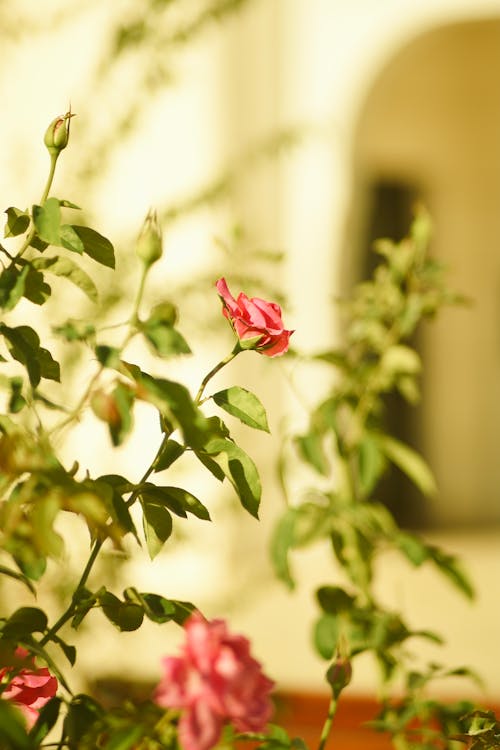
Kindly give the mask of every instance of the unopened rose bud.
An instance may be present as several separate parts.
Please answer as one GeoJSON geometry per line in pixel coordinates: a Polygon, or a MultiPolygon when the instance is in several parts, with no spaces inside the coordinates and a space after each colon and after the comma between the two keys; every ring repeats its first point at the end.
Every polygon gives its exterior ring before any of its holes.
{"type": "Polygon", "coordinates": [[[344,688],[350,683],[352,676],[352,668],[350,660],[348,658],[341,656],[337,656],[327,671],[326,678],[331,687],[335,699],[337,699],[344,688]]]}
{"type": "Polygon", "coordinates": [[[57,154],[67,146],[69,140],[70,124],[72,114],[69,110],[65,115],[59,116],[52,121],[45,132],[44,142],[50,154],[57,154]]]}
{"type": "Polygon", "coordinates": [[[147,268],[161,258],[162,254],[162,233],[159,224],[156,212],[150,210],[147,215],[136,243],[136,250],[137,256],[143,261],[147,268]]]}

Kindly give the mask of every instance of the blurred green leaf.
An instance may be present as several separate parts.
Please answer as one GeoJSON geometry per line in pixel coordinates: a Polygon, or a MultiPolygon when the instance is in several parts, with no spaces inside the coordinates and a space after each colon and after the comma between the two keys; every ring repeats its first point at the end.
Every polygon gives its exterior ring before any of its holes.
{"type": "Polygon", "coordinates": [[[428,466],[418,453],[408,446],[388,435],[378,434],[376,438],[377,443],[383,453],[391,461],[412,480],[424,495],[431,496],[436,494],[437,490],[435,480],[428,466]]]}
{"type": "Polygon", "coordinates": [[[33,747],[37,747],[46,737],[57,721],[62,701],[57,697],[53,697],[39,710],[38,717],[29,734],[30,739],[33,744],[33,747]]]}
{"type": "Polygon", "coordinates": [[[98,593],[98,600],[106,617],[121,631],[133,631],[138,629],[142,623],[144,614],[142,608],[137,604],[130,602],[123,602],[112,593],[104,589],[98,593]]]}
{"type": "Polygon", "coordinates": [[[181,334],[172,326],[161,321],[148,321],[141,326],[142,332],[152,347],[154,352],[160,356],[166,358],[178,355],[191,353],[189,346],[181,334]]]}
{"type": "Polygon", "coordinates": [[[25,726],[24,720],[20,711],[12,706],[8,701],[0,700],[0,750],[33,750],[33,746],[28,736],[25,726]]]}
{"type": "Polygon", "coordinates": [[[37,258],[33,260],[33,267],[37,270],[44,270],[57,276],[65,278],[79,288],[92,302],[97,303],[98,299],[98,294],[97,289],[93,281],[88,274],[69,258],[57,256],[47,257],[37,258]]]}
{"type": "Polygon", "coordinates": [[[270,553],[276,575],[280,579],[291,589],[296,585],[291,573],[289,561],[289,552],[293,548],[295,536],[295,527],[297,512],[295,508],[288,508],[282,516],[275,527],[271,540],[270,553]]]}
{"type": "Polygon", "coordinates": [[[323,611],[330,614],[338,614],[339,612],[351,609],[355,603],[355,598],[349,594],[343,589],[337,586],[322,586],[317,590],[316,595],[319,603],[323,611]]]}
{"type": "Polygon", "coordinates": [[[314,630],[314,644],[316,649],[323,659],[329,660],[332,659],[337,647],[340,633],[338,617],[331,614],[324,614],[317,620],[314,630]]]}
{"type": "Polygon", "coordinates": [[[328,476],[330,471],[330,466],[325,454],[324,450],[322,437],[317,432],[311,432],[302,436],[298,436],[294,439],[298,449],[304,461],[314,468],[321,476],[328,476]]]}
{"type": "Polygon", "coordinates": [[[24,233],[27,229],[30,223],[30,215],[25,211],[23,211],[14,207],[9,207],[5,212],[7,215],[7,220],[4,233],[4,237],[14,237],[24,233]]]}
{"type": "Polygon", "coordinates": [[[31,582],[27,576],[20,572],[14,571],[8,568],[3,565],[0,565],[0,575],[5,575],[21,582],[34,594],[36,590],[31,582]]]}
{"type": "Polygon", "coordinates": [[[14,612],[8,619],[3,628],[3,634],[8,637],[21,638],[32,633],[37,632],[43,633],[47,627],[47,616],[42,610],[32,607],[21,607],[14,612]]]}

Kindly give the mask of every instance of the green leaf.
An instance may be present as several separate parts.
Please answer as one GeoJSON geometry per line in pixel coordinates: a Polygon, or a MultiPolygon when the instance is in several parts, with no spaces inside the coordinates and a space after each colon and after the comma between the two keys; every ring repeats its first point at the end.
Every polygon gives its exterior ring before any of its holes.
{"type": "Polygon", "coordinates": [[[430,557],[441,572],[470,600],[474,599],[475,593],[472,585],[456,557],[446,553],[436,547],[429,545],[428,549],[430,557]]]}
{"type": "Polygon", "coordinates": [[[216,424],[211,420],[206,418],[193,401],[187,388],[180,383],[160,378],[154,378],[143,372],[130,371],[131,376],[143,387],[144,394],[143,399],[151,402],[159,409],[160,413],[170,421],[174,421],[181,429],[185,441],[188,446],[198,449],[203,448],[211,435],[216,434],[216,424]]]}
{"type": "Polygon", "coordinates": [[[51,294],[51,287],[46,282],[42,273],[38,271],[30,264],[28,266],[28,272],[25,281],[24,297],[34,303],[40,305],[44,304],[51,294]]]}
{"type": "Polygon", "coordinates": [[[358,457],[360,488],[364,498],[369,496],[383,473],[386,466],[386,461],[376,441],[369,435],[365,435],[360,443],[358,457]]]}
{"type": "Polygon", "coordinates": [[[60,698],[56,697],[52,697],[40,710],[36,722],[29,732],[30,739],[34,747],[37,747],[42,742],[53,727],[58,719],[60,707],[62,702],[60,698]]]}
{"type": "Polygon", "coordinates": [[[296,437],[295,442],[300,453],[303,459],[318,472],[321,476],[328,476],[330,471],[330,467],[323,448],[323,444],[321,436],[315,432],[311,432],[305,435],[296,437]]]}
{"type": "Polygon", "coordinates": [[[4,237],[14,237],[24,233],[27,229],[30,223],[30,215],[25,211],[23,211],[14,207],[9,207],[5,212],[7,215],[7,220],[4,233],[4,237]]]}
{"type": "Polygon", "coordinates": [[[233,486],[240,499],[242,506],[253,516],[257,519],[262,490],[259,475],[256,467],[251,458],[238,446],[230,440],[217,438],[208,442],[205,448],[206,452],[220,467],[233,486]]]}
{"type": "Polygon", "coordinates": [[[65,207],[78,210],[81,210],[81,207],[68,200],[63,199],[59,201],[61,207],[65,207]]]}
{"type": "Polygon", "coordinates": [[[170,621],[174,621],[178,624],[182,625],[195,609],[194,605],[189,602],[184,602],[176,600],[170,600],[157,594],[147,593],[140,593],[134,587],[129,587],[124,592],[125,599],[139,604],[143,609],[146,616],[152,621],[159,624],[170,621]]]}
{"type": "Polygon", "coordinates": [[[9,379],[11,392],[8,407],[11,414],[19,413],[26,405],[26,401],[22,395],[23,381],[21,377],[13,377],[9,379]]]}
{"type": "Polygon", "coordinates": [[[84,244],[79,236],[71,225],[62,225],[60,229],[60,237],[62,246],[69,250],[77,253],[81,255],[84,251],[84,244]]]}
{"type": "Polygon", "coordinates": [[[60,228],[61,217],[59,199],[51,197],[47,199],[43,206],[33,205],[33,217],[36,230],[40,239],[49,244],[57,245],[61,245],[60,228]]]}
{"type": "Polygon", "coordinates": [[[133,417],[134,393],[129,387],[122,383],[118,383],[111,395],[116,408],[117,420],[111,420],[108,424],[113,445],[117,446],[122,444],[131,431],[133,426],[133,417]]]}
{"type": "Polygon", "coordinates": [[[141,494],[140,498],[143,511],[143,525],[148,551],[151,559],[154,559],[172,533],[172,517],[166,507],[154,497],[146,493],[141,494]]]}
{"type": "Polygon", "coordinates": [[[64,720],[64,732],[67,736],[69,741],[69,747],[73,750],[77,749],[82,738],[92,725],[100,719],[103,713],[102,707],[93,699],[89,696],[81,694],[74,697],[69,706],[67,715],[64,720]]]}
{"type": "Polygon", "coordinates": [[[142,327],[142,332],[152,347],[153,351],[160,356],[167,358],[173,356],[192,353],[183,336],[173,327],[161,321],[147,321],[142,327]]]}
{"type": "Polygon", "coordinates": [[[50,243],[43,241],[36,233],[32,238],[30,242],[30,246],[34,248],[40,252],[44,252],[44,250],[48,247],[50,243]]]}
{"type": "Polygon", "coordinates": [[[12,614],[4,625],[3,634],[9,637],[23,637],[34,632],[39,632],[43,633],[47,627],[47,617],[43,611],[37,608],[31,607],[21,607],[12,614]]]}
{"type": "Polygon", "coordinates": [[[10,569],[0,564],[0,575],[5,575],[21,582],[35,595],[36,591],[33,585],[29,579],[22,573],[17,572],[10,569]]]}
{"type": "Polygon", "coordinates": [[[53,327],[53,332],[58,335],[62,336],[67,341],[83,341],[92,340],[95,335],[95,326],[92,324],[82,320],[69,319],[62,325],[53,327]]]}
{"type": "Polygon", "coordinates": [[[73,229],[80,239],[83,244],[83,252],[94,260],[99,263],[110,268],[115,268],[115,259],[113,246],[109,240],[91,228],[77,225],[73,225],[73,229]]]}
{"type": "Polygon", "coordinates": [[[437,490],[435,480],[426,462],[422,459],[420,455],[407,445],[387,435],[379,434],[376,438],[378,445],[387,458],[391,461],[412,480],[424,495],[431,496],[436,494],[437,490]]]}
{"type": "Polygon", "coordinates": [[[401,532],[396,535],[395,541],[401,551],[412,564],[417,567],[430,558],[429,546],[414,535],[405,532],[401,532]]]}
{"type": "Polygon", "coordinates": [[[75,665],[77,653],[76,648],[72,645],[68,644],[64,641],[57,635],[53,634],[50,639],[60,647],[71,666],[75,665]]]}
{"type": "Polygon", "coordinates": [[[94,606],[97,600],[97,596],[84,587],[77,590],[74,596],[75,613],[71,621],[72,628],[77,629],[87,614],[94,606]]]}
{"type": "Polygon", "coordinates": [[[60,382],[60,366],[58,362],[54,360],[50,352],[46,349],[41,347],[38,352],[38,360],[40,368],[40,374],[42,378],[60,382]]]}
{"type": "Polygon", "coordinates": [[[294,589],[295,583],[291,574],[289,562],[289,553],[292,548],[294,543],[297,512],[295,508],[288,508],[275,527],[271,542],[271,547],[270,551],[273,564],[277,577],[283,581],[290,589],[294,589]]]}
{"type": "Polygon", "coordinates": [[[135,746],[137,742],[143,735],[143,728],[140,726],[129,726],[113,732],[110,738],[103,747],[103,750],[130,750],[135,746]]]}
{"type": "Polygon", "coordinates": [[[314,641],[315,647],[320,655],[325,659],[330,660],[336,651],[340,632],[338,618],[332,614],[323,614],[316,623],[314,631],[314,641]]]}
{"type": "Polygon", "coordinates": [[[14,707],[6,700],[0,700],[0,747],[3,750],[33,750],[33,746],[29,738],[25,728],[25,724],[20,711],[14,707]]]}
{"type": "Polygon", "coordinates": [[[120,631],[133,631],[139,628],[142,623],[144,614],[141,608],[137,604],[129,602],[123,602],[111,592],[104,590],[98,593],[98,599],[105,615],[120,631]]]}
{"type": "Polygon", "coordinates": [[[98,294],[97,289],[92,279],[73,261],[68,258],[57,256],[52,257],[35,258],[32,263],[34,268],[38,270],[44,270],[57,276],[65,278],[75,285],[95,304],[98,300],[98,294]]]}
{"type": "Polygon", "coordinates": [[[169,439],[165,443],[159,456],[155,463],[154,471],[157,472],[167,469],[185,452],[185,447],[173,439],[169,439]]]}
{"type": "Polygon", "coordinates": [[[99,363],[105,366],[113,369],[117,369],[120,364],[120,350],[116,348],[105,345],[99,345],[95,347],[95,352],[99,363]]]}
{"type": "Polygon", "coordinates": [[[0,276],[0,305],[4,310],[9,311],[14,308],[25,293],[26,281],[29,271],[29,266],[24,266],[20,272],[17,268],[7,268],[3,270],[0,276]]]}
{"type": "Polygon", "coordinates": [[[355,598],[347,593],[341,588],[337,586],[323,586],[317,590],[316,595],[319,603],[324,612],[331,614],[337,614],[342,611],[350,610],[353,606],[355,602],[355,598]]]}
{"type": "Polygon", "coordinates": [[[210,520],[210,516],[206,507],[191,493],[186,490],[180,488],[169,486],[158,486],[148,483],[146,492],[149,498],[153,498],[164,505],[177,515],[185,518],[188,512],[203,520],[210,520]]]}
{"type": "Polygon", "coordinates": [[[0,331],[8,341],[9,350],[13,358],[25,366],[27,370],[31,385],[36,388],[40,381],[41,377],[53,380],[59,381],[60,377],[59,366],[48,350],[40,347],[40,340],[37,333],[30,326],[19,326],[14,328],[10,328],[3,324],[0,324],[0,331]]]}
{"type": "Polygon", "coordinates": [[[238,386],[234,386],[216,393],[212,397],[215,403],[227,412],[249,426],[269,433],[269,429],[265,410],[261,402],[254,394],[247,390],[238,386]]]}

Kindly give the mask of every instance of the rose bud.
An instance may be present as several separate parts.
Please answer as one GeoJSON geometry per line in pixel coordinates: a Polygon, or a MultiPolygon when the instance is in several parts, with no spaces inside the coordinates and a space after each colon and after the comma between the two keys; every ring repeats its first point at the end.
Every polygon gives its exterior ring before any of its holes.
{"type": "Polygon", "coordinates": [[[162,254],[162,233],[159,224],[156,211],[150,210],[147,215],[136,243],[136,254],[143,262],[147,268],[161,258],[162,254]]]}
{"type": "Polygon", "coordinates": [[[67,146],[69,139],[71,117],[75,116],[69,111],[64,115],[56,117],[50,124],[45,132],[44,143],[51,154],[57,154],[67,146]]]}

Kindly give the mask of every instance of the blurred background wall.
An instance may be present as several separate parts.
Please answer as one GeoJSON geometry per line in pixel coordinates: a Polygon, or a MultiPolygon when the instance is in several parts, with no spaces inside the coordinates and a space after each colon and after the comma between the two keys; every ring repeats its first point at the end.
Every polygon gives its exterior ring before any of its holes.
{"type": "MultiPolygon", "coordinates": [[[[500,681],[495,659],[500,621],[498,602],[500,495],[500,302],[500,0],[242,0],[128,1],[37,0],[5,0],[0,5],[0,93],[4,108],[0,124],[0,191],[4,206],[24,206],[38,199],[48,162],[41,141],[47,123],[70,105],[77,114],[53,192],[84,206],[93,225],[115,242],[125,286],[135,267],[129,251],[149,205],[158,206],[164,224],[166,249],[150,294],[158,301],[166,294],[177,302],[194,351],[193,361],[178,363],[176,371],[192,385],[228,349],[229,335],[209,319],[220,312],[209,287],[223,273],[255,278],[253,293],[265,288],[286,294],[285,323],[296,330],[295,347],[308,351],[332,345],[341,333],[332,300],[362,278],[369,266],[368,248],[375,235],[403,235],[416,197],[426,201],[435,222],[434,254],[450,266],[451,284],[474,300],[470,308],[450,310],[418,340],[425,366],[423,405],[416,416],[398,415],[398,430],[425,454],[437,475],[441,493],[431,506],[409,496],[401,518],[465,559],[479,591],[473,608],[424,570],[417,574],[387,558],[380,568],[381,595],[409,614],[415,624],[442,631],[449,641],[443,653],[452,665],[469,663],[485,677],[489,696],[500,698],[500,681]],[[206,310],[208,332],[200,329],[194,310],[206,310]],[[282,263],[269,262],[270,255],[283,252],[282,263]]],[[[190,545],[182,543],[151,564],[139,556],[124,564],[138,584],[197,601],[210,614],[226,614],[252,637],[268,670],[285,688],[320,689],[325,669],[309,647],[314,608],[311,590],[328,579],[323,549],[299,556],[299,590],[291,596],[272,580],[264,541],[281,506],[272,468],[276,442],[247,447],[267,475],[262,526],[225,509],[218,488],[192,488],[211,494],[226,525],[190,530],[190,545]]],[[[130,656],[124,644],[127,638],[104,629],[82,635],[82,646],[93,673],[121,670],[133,677],[156,677],[158,656],[177,635],[153,628],[130,635],[130,656]]],[[[290,385],[290,377],[311,405],[322,382],[284,362],[277,368],[257,358],[252,370],[239,370],[238,383],[253,388],[269,407],[274,437],[305,417],[290,385]]],[[[145,421],[137,440],[111,458],[117,471],[121,462],[143,464],[155,441],[145,421]]],[[[79,450],[83,464],[98,470],[105,454],[85,439],[85,422],[67,447],[79,450]]],[[[370,663],[363,664],[352,690],[371,691],[375,683],[370,663]]]]}

